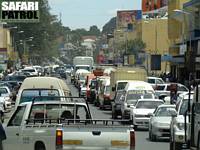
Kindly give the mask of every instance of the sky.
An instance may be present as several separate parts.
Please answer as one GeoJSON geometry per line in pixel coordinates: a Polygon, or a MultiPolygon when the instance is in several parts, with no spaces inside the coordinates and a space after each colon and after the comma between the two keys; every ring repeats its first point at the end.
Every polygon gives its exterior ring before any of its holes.
{"type": "Polygon", "coordinates": [[[118,10],[140,10],[141,8],[141,0],[49,0],[49,4],[51,8],[51,13],[57,15],[61,14],[61,17],[63,25],[66,26],[70,27],[71,29],[84,28],[88,30],[90,26],[95,25],[96,25],[101,29],[112,17],[116,16],[117,9],[118,10]]]}

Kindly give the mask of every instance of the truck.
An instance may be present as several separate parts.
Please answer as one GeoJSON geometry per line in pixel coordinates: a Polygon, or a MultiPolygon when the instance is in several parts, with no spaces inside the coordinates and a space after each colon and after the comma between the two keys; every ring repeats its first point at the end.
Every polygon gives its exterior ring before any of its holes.
{"type": "Polygon", "coordinates": [[[100,149],[103,150],[135,150],[135,133],[132,126],[122,126],[119,121],[109,120],[93,120],[90,112],[87,103],[79,101],[74,98],[73,102],[47,101],[34,101],[20,104],[14,112],[5,127],[7,139],[3,141],[4,150],[13,150],[11,149],[19,150],[23,149],[36,150],[83,150],[87,149],[94,150],[100,149]]]}
{"type": "Polygon", "coordinates": [[[73,58],[73,62],[74,68],[73,73],[71,75],[71,82],[74,82],[75,74],[75,72],[79,69],[83,69],[87,70],[91,72],[94,65],[94,62],[93,57],[81,56],[77,56],[73,58]]]}
{"type": "Polygon", "coordinates": [[[129,81],[134,80],[147,81],[147,74],[146,70],[142,68],[130,67],[117,67],[116,70],[111,71],[111,72],[110,76],[111,78],[110,84],[112,89],[111,95],[111,99],[114,99],[115,96],[117,91],[119,90],[123,90],[128,82],[129,81]]]}

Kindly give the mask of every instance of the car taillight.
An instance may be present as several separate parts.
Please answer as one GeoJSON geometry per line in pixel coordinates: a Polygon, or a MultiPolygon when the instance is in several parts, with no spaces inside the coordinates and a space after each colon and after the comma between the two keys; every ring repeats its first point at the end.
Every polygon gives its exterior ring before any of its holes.
{"type": "Polygon", "coordinates": [[[131,130],[133,131],[130,131],[130,150],[134,150],[135,148],[135,131],[131,130]]]}
{"type": "Polygon", "coordinates": [[[56,147],[57,149],[61,149],[63,145],[63,131],[61,130],[56,130],[56,147]]]}

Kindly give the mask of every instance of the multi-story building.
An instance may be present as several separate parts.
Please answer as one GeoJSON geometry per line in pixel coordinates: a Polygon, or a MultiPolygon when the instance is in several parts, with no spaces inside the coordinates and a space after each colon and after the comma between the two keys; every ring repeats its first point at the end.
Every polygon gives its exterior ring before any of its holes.
{"type": "Polygon", "coordinates": [[[186,40],[184,36],[185,35],[184,31],[185,32],[184,28],[185,28],[183,23],[185,18],[183,14],[179,13],[182,9],[183,11],[183,4],[189,1],[190,0],[169,0],[168,3],[168,34],[170,47],[169,50],[170,55],[174,57],[173,58],[171,62],[171,72],[174,78],[177,78],[179,82],[183,82],[185,78],[184,76],[186,75],[185,70],[185,60],[186,44],[185,45],[186,40]]]}
{"type": "MultiPolygon", "coordinates": [[[[168,19],[166,18],[152,18],[150,19],[143,19],[142,24],[142,40],[146,45],[145,51],[146,53],[146,61],[145,65],[149,73],[154,72],[156,71],[155,70],[151,70],[151,56],[154,55],[160,55],[161,59],[162,58],[169,55],[169,47],[168,28],[168,19]]],[[[162,72],[168,72],[169,70],[169,62],[167,61],[161,61],[161,69],[155,72],[159,74],[162,72]]]]}

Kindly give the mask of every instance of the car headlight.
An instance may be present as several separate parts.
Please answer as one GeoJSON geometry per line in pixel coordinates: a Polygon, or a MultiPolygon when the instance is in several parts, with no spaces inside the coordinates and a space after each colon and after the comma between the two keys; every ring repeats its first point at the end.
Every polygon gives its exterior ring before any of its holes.
{"type": "Polygon", "coordinates": [[[179,130],[184,130],[184,123],[177,123],[177,126],[179,130]]]}

